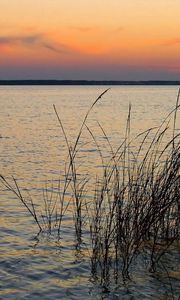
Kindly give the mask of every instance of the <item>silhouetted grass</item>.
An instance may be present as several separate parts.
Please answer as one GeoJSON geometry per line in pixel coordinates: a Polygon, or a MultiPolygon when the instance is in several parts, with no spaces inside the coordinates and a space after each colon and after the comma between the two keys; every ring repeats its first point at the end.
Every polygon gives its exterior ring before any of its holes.
{"type": "Polygon", "coordinates": [[[55,188],[52,184],[49,194],[47,186],[44,190],[43,198],[44,202],[44,211],[39,213],[32,199],[23,197],[16,179],[12,177],[12,184],[1,175],[0,180],[7,190],[13,192],[20,200],[32,216],[40,231],[48,231],[50,235],[52,231],[57,231],[57,236],[61,238],[61,231],[63,224],[63,218],[65,214],[69,214],[69,206],[73,207],[72,211],[75,231],[78,243],[81,243],[81,238],[84,230],[89,228],[89,236],[91,268],[93,276],[100,278],[101,283],[106,286],[112,272],[116,281],[120,275],[125,279],[130,278],[130,269],[137,256],[145,252],[149,254],[149,272],[155,272],[162,257],[174,242],[179,242],[180,206],[180,175],[179,171],[180,163],[180,145],[179,136],[176,132],[176,122],[179,106],[180,91],[178,94],[175,108],[168,114],[159,127],[150,128],[140,134],[133,139],[131,137],[131,104],[128,113],[124,140],[115,151],[101,124],[99,126],[111,153],[111,158],[105,163],[101,148],[95,136],[86,123],[89,115],[95,105],[108,90],[106,90],[94,101],[83,120],[73,146],[69,143],[67,135],[55,106],[54,110],[67,147],[68,157],[65,165],[64,180],[60,180],[54,193],[55,188]],[[96,146],[102,162],[102,175],[96,178],[95,190],[93,200],[89,203],[86,198],[87,193],[92,195],[92,191],[86,191],[86,186],[89,179],[86,176],[79,178],[77,170],[78,168],[76,158],[78,151],[78,146],[83,130],[87,130],[96,146]],[[167,135],[170,131],[169,126],[170,118],[174,122],[171,137],[167,142],[167,135]],[[136,150],[132,149],[135,142],[136,150]]]}

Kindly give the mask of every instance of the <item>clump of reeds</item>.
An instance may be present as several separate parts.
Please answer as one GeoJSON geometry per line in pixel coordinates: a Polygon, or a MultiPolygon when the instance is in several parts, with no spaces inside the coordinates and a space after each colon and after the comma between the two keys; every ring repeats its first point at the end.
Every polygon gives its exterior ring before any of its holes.
{"type": "Polygon", "coordinates": [[[129,108],[124,140],[118,148],[114,150],[104,130],[99,123],[99,127],[109,146],[111,157],[105,164],[101,148],[92,132],[86,123],[89,114],[97,102],[107,91],[106,89],[94,102],[86,114],[81,125],[74,144],[70,144],[61,120],[55,106],[54,110],[67,145],[68,157],[65,164],[64,181],[60,180],[55,193],[52,185],[50,194],[45,187],[43,198],[44,202],[44,212],[38,214],[32,198],[26,199],[22,194],[15,178],[13,178],[14,185],[9,183],[1,174],[0,179],[4,186],[18,197],[34,219],[40,231],[47,230],[50,234],[55,228],[60,238],[63,218],[69,207],[73,207],[72,211],[77,242],[81,242],[82,231],[88,223],[89,233],[89,240],[91,247],[91,267],[93,276],[100,277],[101,283],[105,286],[112,271],[116,280],[121,276],[125,279],[130,278],[130,271],[132,264],[137,256],[145,251],[149,254],[149,270],[154,273],[161,258],[174,241],[179,241],[180,207],[180,194],[179,190],[180,178],[179,168],[180,164],[180,143],[179,138],[180,134],[176,134],[176,122],[180,93],[178,95],[175,109],[169,113],[159,127],[149,128],[135,138],[136,145],[139,139],[139,144],[134,152],[133,145],[134,141],[131,137],[131,104],[129,108]],[[78,146],[82,133],[86,128],[96,145],[102,161],[102,176],[97,177],[95,188],[94,199],[90,204],[86,200],[86,184],[90,178],[83,177],[79,178],[76,158],[78,151],[78,146]],[[169,120],[173,115],[173,128],[171,136],[167,142],[166,136],[169,131],[169,120]],[[86,224],[83,222],[86,217],[86,224]]]}
{"type": "Polygon", "coordinates": [[[133,261],[142,251],[149,250],[150,264],[149,270],[155,273],[160,258],[165,254],[172,243],[179,240],[179,221],[180,193],[179,189],[180,183],[180,142],[179,138],[180,134],[175,134],[175,128],[176,116],[178,108],[179,92],[175,109],[169,114],[158,128],[151,128],[141,134],[142,140],[136,152],[133,152],[132,141],[130,139],[130,119],[131,105],[129,108],[125,138],[123,142],[106,165],[103,172],[103,176],[97,185],[92,212],[92,220],[90,226],[92,246],[92,269],[95,275],[100,272],[101,281],[107,282],[110,271],[114,270],[115,278],[121,273],[124,279],[129,277],[129,271],[133,261]],[[172,137],[169,141],[165,141],[165,135],[168,130],[169,117],[174,113],[174,124],[172,137]],[[148,136],[156,130],[147,147],[146,145],[148,136]],[[146,151],[142,148],[146,147],[146,151]]]}
{"type": "Polygon", "coordinates": [[[63,218],[70,204],[73,206],[73,216],[75,228],[76,236],[80,240],[83,222],[82,210],[85,206],[85,202],[83,205],[83,199],[85,195],[85,188],[88,178],[82,176],[79,178],[77,170],[78,168],[76,165],[76,158],[78,151],[78,145],[83,131],[86,126],[86,122],[89,115],[94,106],[109,89],[107,89],[97,97],[85,115],[74,143],[72,146],[69,141],[62,122],[56,109],[55,105],[53,105],[54,110],[57,117],[58,123],[63,134],[67,148],[68,155],[67,159],[65,163],[65,168],[63,176],[63,179],[59,179],[58,185],[54,186],[53,183],[50,187],[46,186],[43,191],[43,200],[44,204],[43,211],[39,211],[36,207],[35,203],[28,192],[28,196],[23,194],[17,180],[12,176],[11,180],[7,180],[4,176],[0,174],[0,181],[6,189],[14,194],[21,202],[32,216],[40,231],[47,231],[50,235],[56,228],[59,238],[61,234],[61,227],[63,218]]]}

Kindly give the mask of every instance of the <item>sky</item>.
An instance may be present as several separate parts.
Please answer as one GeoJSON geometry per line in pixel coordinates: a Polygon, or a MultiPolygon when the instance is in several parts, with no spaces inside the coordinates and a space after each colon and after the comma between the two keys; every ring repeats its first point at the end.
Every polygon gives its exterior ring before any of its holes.
{"type": "Polygon", "coordinates": [[[180,0],[54,0],[0,0],[0,79],[67,79],[108,80],[180,80],[180,0]]]}

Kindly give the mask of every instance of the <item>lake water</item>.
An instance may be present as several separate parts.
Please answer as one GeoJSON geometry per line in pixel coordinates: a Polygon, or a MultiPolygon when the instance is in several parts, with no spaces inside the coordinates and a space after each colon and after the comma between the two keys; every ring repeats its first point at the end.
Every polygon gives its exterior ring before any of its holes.
{"type": "MultiPolygon", "coordinates": [[[[71,220],[67,215],[64,221],[62,240],[58,240],[53,235],[41,234],[37,237],[38,230],[31,217],[16,197],[0,185],[0,299],[121,299],[172,299],[172,286],[173,284],[174,299],[178,299],[179,288],[178,283],[178,271],[177,266],[173,266],[172,283],[170,283],[167,274],[158,277],[143,270],[137,271],[131,281],[125,284],[120,283],[112,288],[108,293],[104,293],[98,283],[92,280],[90,266],[88,250],[82,244],[82,250],[77,247],[71,220]]],[[[64,127],[70,146],[74,142],[83,119],[90,106],[95,100],[107,87],[99,86],[10,86],[0,86],[0,174],[11,181],[13,175],[17,180],[24,194],[28,190],[40,211],[43,205],[43,190],[51,189],[63,175],[64,169],[64,163],[68,154],[66,144],[53,107],[55,105],[64,127]]],[[[115,150],[124,138],[129,105],[131,102],[131,134],[132,138],[148,128],[160,125],[165,116],[174,108],[179,87],[165,86],[113,86],[97,103],[88,116],[87,125],[101,149],[105,161],[109,156],[109,147],[98,123],[102,126],[115,150]]],[[[94,179],[102,167],[97,147],[90,133],[84,128],[78,147],[78,153],[77,157],[82,173],[94,179]]],[[[173,262],[175,258],[170,253],[168,259],[173,262]]],[[[177,118],[177,129],[180,127],[179,118],[177,118]]]]}

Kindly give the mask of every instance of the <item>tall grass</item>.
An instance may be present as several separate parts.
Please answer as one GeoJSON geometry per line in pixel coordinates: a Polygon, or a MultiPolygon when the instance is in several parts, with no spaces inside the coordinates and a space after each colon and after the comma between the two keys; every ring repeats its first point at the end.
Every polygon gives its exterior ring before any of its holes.
{"type": "Polygon", "coordinates": [[[95,100],[83,119],[75,142],[71,146],[55,105],[54,110],[67,147],[68,157],[65,164],[64,181],[60,180],[54,194],[55,187],[52,185],[50,194],[46,186],[43,193],[44,211],[39,214],[32,199],[23,196],[16,179],[12,177],[12,183],[0,174],[0,181],[7,190],[14,193],[32,216],[40,231],[48,231],[50,235],[52,231],[56,230],[59,238],[61,236],[64,214],[69,213],[69,206],[73,207],[74,229],[79,244],[84,230],[89,231],[89,246],[92,276],[100,278],[102,284],[106,285],[112,272],[116,281],[121,276],[125,279],[130,278],[130,269],[136,258],[144,252],[149,254],[149,272],[155,272],[162,257],[173,243],[179,243],[180,207],[180,175],[179,171],[180,163],[180,135],[176,130],[176,122],[179,106],[180,91],[178,95],[175,107],[158,127],[149,128],[134,138],[131,138],[131,104],[128,113],[124,139],[120,146],[114,150],[112,145],[103,128],[99,123],[99,126],[109,148],[111,155],[110,159],[105,163],[101,147],[91,129],[87,126],[86,122],[94,106],[108,90],[106,90],[95,100]],[[87,193],[92,195],[92,191],[86,191],[87,182],[90,178],[78,176],[78,167],[76,159],[80,139],[84,130],[87,130],[96,146],[102,162],[102,175],[97,176],[93,200],[89,203],[86,198],[87,193]],[[170,131],[169,124],[171,119],[173,123],[172,134],[168,135],[170,131]],[[138,146],[133,150],[134,143],[138,146]],[[170,136],[168,140],[166,135],[170,136]]]}

